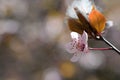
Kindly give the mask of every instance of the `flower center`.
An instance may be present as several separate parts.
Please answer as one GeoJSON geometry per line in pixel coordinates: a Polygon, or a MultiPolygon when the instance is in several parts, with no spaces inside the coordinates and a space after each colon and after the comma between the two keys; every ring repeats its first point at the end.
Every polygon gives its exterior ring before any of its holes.
{"type": "Polygon", "coordinates": [[[78,46],[77,44],[76,49],[78,49],[80,51],[84,51],[85,45],[86,44],[82,44],[78,43],[78,46]]]}

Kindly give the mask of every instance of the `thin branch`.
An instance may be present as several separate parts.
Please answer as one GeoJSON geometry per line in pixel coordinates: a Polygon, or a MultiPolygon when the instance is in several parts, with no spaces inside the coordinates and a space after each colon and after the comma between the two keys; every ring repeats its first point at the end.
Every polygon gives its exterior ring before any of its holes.
{"type": "Polygon", "coordinates": [[[113,50],[112,47],[108,47],[110,48],[89,48],[89,50],[113,50]]]}
{"type": "Polygon", "coordinates": [[[118,49],[111,43],[107,40],[101,35],[100,36],[100,40],[104,41],[106,44],[107,44],[115,51],[120,55],[120,50],[118,49]]]}

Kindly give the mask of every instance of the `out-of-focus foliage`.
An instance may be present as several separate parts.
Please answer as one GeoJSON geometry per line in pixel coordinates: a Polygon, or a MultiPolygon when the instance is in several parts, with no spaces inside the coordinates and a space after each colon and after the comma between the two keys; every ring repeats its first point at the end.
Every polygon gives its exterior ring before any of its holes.
{"type": "MultiPolygon", "coordinates": [[[[64,49],[64,45],[68,42],[70,41],[70,34],[69,36],[70,31],[65,23],[66,23],[65,17],[66,11],[67,6],[71,3],[72,0],[0,0],[0,80],[119,80],[120,78],[120,61],[119,63],[120,57],[113,51],[95,51],[91,52],[88,56],[84,56],[78,63],[71,63],[69,59],[72,55],[68,54],[64,49]]],[[[115,26],[111,28],[105,33],[105,37],[114,44],[120,49],[120,40],[119,33],[120,35],[119,18],[119,8],[119,4],[115,4],[120,2],[119,0],[110,1],[108,0],[103,0],[102,3],[97,0],[96,1],[96,5],[97,3],[100,7],[102,4],[102,9],[106,11],[104,13],[107,18],[108,18],[114,21],[115,22],[115,26]]],[[[89,45],[93,47],[104,47],[108,46],[103,43],[104,42],[90,40],[89,45]]]]}

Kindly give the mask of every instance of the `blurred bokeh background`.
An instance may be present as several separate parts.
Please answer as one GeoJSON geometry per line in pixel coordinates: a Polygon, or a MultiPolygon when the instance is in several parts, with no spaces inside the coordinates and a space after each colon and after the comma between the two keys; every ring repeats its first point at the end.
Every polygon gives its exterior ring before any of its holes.
{"type": "MultiPolygon", "coordinates": [[[[120,55],[119,55],[115,52],[111,50],[109,51],[90,51],[90,54],[87,55],[81,58],[79,62],[75,63],[70,62],[70,59],[72,55],[67,52],[64,48],[64,45],[70,41],[70,34],[69,36],[70,31],[67,25],[66,24],[66,18],[65,16],[67,7],[69,6],[72,0],[0,0],[0,80],[120,80],[120,55]]],[[[119,49],[120,49],[120,15],[119,17],[120,11],[120,0],[95,0],[95,2],[101,9],[108,20],[113,20],[114,22],[114,26],[108,29],[104,34],[105,37],[119,49]]],[[[92,47],[108,47],[104,42],[92,40],[89,40],[89,45],[92,47]]]]}

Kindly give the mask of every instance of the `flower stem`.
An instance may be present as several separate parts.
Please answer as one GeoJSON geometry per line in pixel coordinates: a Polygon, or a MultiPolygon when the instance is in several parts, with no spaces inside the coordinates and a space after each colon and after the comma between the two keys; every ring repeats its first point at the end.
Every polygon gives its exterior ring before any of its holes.
{"type": "Polygon", "coordinates": [[[89,48],[89,50],[112,50],[112,47],[108,47],[110,48],[89,48]]]}
{"type": "Polygon", "coordinates": [[[100,40],[104,41],[106,44],[107,44],[115,51],[120,55],[120,50],[119,50],[111,43],[107,40],[101,35],[100,36],[100,40]]]}

